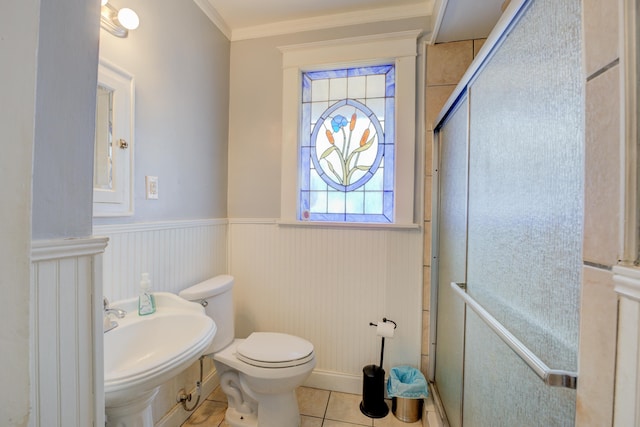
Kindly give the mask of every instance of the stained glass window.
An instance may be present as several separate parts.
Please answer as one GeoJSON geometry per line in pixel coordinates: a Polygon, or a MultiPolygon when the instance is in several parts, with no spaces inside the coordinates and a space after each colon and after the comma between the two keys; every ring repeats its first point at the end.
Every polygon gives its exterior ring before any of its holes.
{"type": "Polygon", "coordinates": [[[392,223],[394,210],[394,159],[395,69],[393,64],[322,71],[304,72],[302,76],[302,112],[300,156],[300,203],[299,220],[341,222],[392,223]]]}

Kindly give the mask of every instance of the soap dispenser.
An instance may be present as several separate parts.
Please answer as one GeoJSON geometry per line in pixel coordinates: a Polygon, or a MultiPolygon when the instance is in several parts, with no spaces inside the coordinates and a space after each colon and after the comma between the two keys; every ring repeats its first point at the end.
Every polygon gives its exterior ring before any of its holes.
{"type": "Polygon", "coordinates": [[[140,316],[152,314],[156,311],[155,300],[153,294],[151,294],[150,288],[149,273],[142,273],[142,276],[140,284],[140,291],[138,309],[138,313],[140,316]]]}

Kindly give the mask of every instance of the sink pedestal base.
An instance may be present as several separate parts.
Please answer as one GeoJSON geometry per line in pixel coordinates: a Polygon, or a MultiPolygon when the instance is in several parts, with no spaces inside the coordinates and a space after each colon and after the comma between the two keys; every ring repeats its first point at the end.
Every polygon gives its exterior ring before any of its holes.
{"type": "Polygon", "coordinates": [[[134,399],[129,399],[119,402],[108,402],[105,409],[106,415],[106,427],[153,427],[152,409],[151,405],[160,387],[157,387],[148,392],[142,393],[134,399]]]}

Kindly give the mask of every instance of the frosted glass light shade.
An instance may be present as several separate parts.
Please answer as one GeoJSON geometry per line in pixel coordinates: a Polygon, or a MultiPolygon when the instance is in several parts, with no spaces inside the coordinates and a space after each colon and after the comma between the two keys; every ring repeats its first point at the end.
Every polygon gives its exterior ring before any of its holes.
{"type": "Polygon", "coordinates": [[[133,30],[139,27],[139,18],[135,11],[129,8],[123,8],[118,11],[117,17],[120,24],[125,28],[129,30],[133,30]]]}

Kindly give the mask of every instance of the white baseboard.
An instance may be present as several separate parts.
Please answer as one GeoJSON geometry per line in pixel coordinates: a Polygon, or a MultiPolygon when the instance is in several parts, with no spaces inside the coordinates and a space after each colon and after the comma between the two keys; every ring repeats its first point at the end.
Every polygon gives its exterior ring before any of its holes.
{"type": "Polygon", "coordinates": [[[305,381],[304,386],[309,387],[333,391],[356,394],[362,394],[362,384],[363,378],[360,376],[335,372],[318,370],[314,370],[308,379],[305,381]]]}
{"type": "MultiPolygon", "coordinates": [[[[173,427],[182,425],[203,403],[207,398],[219,384],[219,379],[214,368],[205,378],[201,387],[201,398],[198,407],[191,411],[187,411],[183,408],[182,404],[178,403],[164,415],[162,419],[155,424],[155,427],[173,427]]],[[[195,387],[188,392],[194,394],[195,394],[195,387]]]]}

